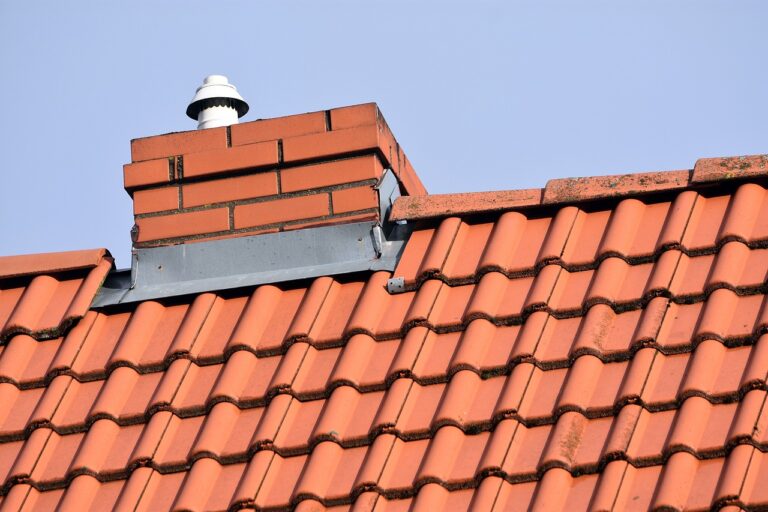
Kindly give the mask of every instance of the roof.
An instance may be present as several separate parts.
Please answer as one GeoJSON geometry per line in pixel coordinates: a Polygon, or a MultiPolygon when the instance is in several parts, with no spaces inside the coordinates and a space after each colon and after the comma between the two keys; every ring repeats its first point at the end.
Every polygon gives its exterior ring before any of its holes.
{"type": "Polygon", "coordinates": [[[764,157],[701,160],[694,170],[667,174],[554,181],[540,194],[522,193],[531,204],[514,206],[515,193],[396,200],[392,214],[416,224],[396,270],[261,286],[102,309],[87,308],[112,262],[103,254],[86,264],[22,264],[0,283],[0,397],[0,452],[0,498],[5,509],[107,509],[156,510],[257,509],[342,510],[537,509],[697,509],[768,506],[766,412],[768,361],[768,310],[764,307],[768,269],[768,200],[764,157]],[[390,277],[403,277],[405,291],[390,295],[385,285],[390,277]]]}

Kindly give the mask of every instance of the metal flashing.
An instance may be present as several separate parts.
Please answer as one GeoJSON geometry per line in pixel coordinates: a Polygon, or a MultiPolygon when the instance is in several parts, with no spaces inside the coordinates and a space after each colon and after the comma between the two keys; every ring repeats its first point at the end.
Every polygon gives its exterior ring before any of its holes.
{"type": "Polygon", "coordinates": [[[394,270],[410,232],[409,226],[395,225],[386,238],[383,228],[374,222],[362,222],[207,242],[133,250],[132,272],[115,272],[105,281],[92,306],[97,307],[263,284],[284,282],[329,275],[337,275],[363,271],[394,270]]]}
{"type": "Polygon", "coordinates": [[[401,195],[400,192],[399,184],[395,175],[390,169],[386,169],[379,182],[374,188],[378,191],[380,215],[382,220],[387,220],[390,212],[395,201],[401,195]]]}

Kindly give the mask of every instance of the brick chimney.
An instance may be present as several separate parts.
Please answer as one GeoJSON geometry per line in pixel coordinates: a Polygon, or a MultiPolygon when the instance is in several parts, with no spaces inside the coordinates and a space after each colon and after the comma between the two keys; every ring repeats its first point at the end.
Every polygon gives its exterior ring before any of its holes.
{"type": "Polygon", "coordinates": [[[377,186],[387,168],[397,177],[402,195],[424,195],[426,191],[387,125],[376,104],[370,103],[325,111],[250,122],[224,127],[182,132],[137,139],[131,142],[132,163],[124,165],[124,186],[133,199],[135,224],[132,234],[135,248],[163,246],[369,220],[381,221],[377,186]]]}

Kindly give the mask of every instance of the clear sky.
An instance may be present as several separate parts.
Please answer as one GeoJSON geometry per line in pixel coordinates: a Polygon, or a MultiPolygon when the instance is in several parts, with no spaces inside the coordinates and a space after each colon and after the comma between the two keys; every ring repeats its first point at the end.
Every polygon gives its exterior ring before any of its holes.
{"type": "Polygon", "coordinates": [[[768,2],[762,0],[469,1],[464,3],[440,1],[149,1],[111,2],[0,0],[0,255],[105,247],[117,257],[120,268],[129,265],[131,202],[122,187],[122,164],[130,161],[129,142],[132,138],[195,128],[196,123],[183,115],[187,104],[205,74],[226,73],[252,107],[245,120],[280,116],[376,100],[430,193],[542,187],[549,178],[691,168],[698,157],[768,153],[768,2]]]}

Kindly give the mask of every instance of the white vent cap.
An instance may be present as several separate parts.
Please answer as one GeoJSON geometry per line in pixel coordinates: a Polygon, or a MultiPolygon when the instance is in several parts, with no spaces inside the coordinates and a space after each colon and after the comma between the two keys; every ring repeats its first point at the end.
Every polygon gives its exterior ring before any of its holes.
{"type": "Polygon", "coordinates": [[[189,117],[198,121],[198,129],[212,128],[237,124],[239,118],[245,115],[250,108],[237,91],[236,87],[228,82],[228,77],[221,75],[209,75],[203,80],[203,84],[197,88],[196,93],[187,108],[186,113],[189,117]]]}

